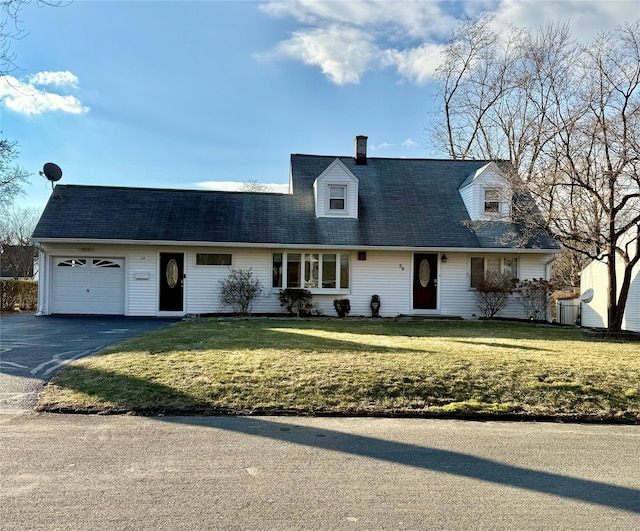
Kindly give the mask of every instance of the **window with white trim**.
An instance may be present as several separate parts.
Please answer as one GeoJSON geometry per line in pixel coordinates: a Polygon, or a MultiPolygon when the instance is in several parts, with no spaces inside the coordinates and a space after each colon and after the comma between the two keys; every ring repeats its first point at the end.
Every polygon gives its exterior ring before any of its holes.
{"type": "Polygon", "coordinates": [[[329,211],[344,211],[346,208],[346,186],[342,185],[329,185],[329,211]]]}
{"type": "Polygon", "coordinates": [[[484,188],[484,213],[489,214],[496,214],[500,213],[500,190],[495,188],[484,188]]]}
{"type": "Polygon", "coordinates": [[[315,291],[330,290],[344,290],[349,289],[349,253],[289,252],[273,252],[272,257],[272,288],[302,288],[315,291]]]}
{"type": "Polygon", "coordinates": [[[518,278],[518,269],[517,264],[519,260],[515,257],[510,257],[492,256],[490,257],[471,257],[471,271],[470,280],[471,288],[477,288],[485,279],[488,272],[502,273],[510,279],[514,278],[518,278]]]}
{"type": "Polygon", "coordinates": [[[232,255],[227,253],[196,253],[196,265],[201,266],[232,266],[232,255]]]}

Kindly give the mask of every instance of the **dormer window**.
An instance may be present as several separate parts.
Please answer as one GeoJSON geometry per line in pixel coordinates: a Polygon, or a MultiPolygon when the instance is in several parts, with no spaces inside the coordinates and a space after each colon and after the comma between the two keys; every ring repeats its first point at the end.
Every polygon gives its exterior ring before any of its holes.
{"type": "Polygon", "coordinates": [[[352,218],[357,219],[358,215],[358,179],[338,157],[315,179],[313,185],[316,217],[352,218]]]}
{"type": "Polygon", "coordinates": [[[458,189],[470,218],[474,220],[487,220],[496,221],[509,219],[512,199],[511,187],[509,182],[495,162],[489,162],[468,176],[458,189]]]}
{"type": "Polygon", "coordinates": [[[485,188],[484,191],[484,212],[487,214],[498,214],[500,211],[500,190],[493,188],[485,188]]]}
{"type": "Polygon", "coordinates": [[[338,211],[344,211],[346,202],[346,186],[340,185],[329,185],[329,210],[333,212],[338,211]]]}

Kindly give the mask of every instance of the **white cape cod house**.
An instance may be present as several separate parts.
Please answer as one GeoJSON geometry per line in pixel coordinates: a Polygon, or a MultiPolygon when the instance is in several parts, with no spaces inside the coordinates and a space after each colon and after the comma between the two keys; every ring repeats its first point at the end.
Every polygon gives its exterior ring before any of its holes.
{"type": "MultiPolygon", "coordinates": [[[[227,278],[233,269],[250,269],[266,289],[254,303],[253,313],[281,313],[277,294],[285,287],[307,288],[326,315],[335,315],[333,299],[349,298],[352,315],[369,315],[372,294],[380,295],[380,316],[415,315],[460,316],[467,319],[478,313],[473,288],[488,270],[501,270],[521,279],[550,278],[550,264],[559,247],[546,234],[528,235],[526,239],[506,237],[523,231],[510,221],[511,199],[508,184],[496,163],[488,161],[367,158],[365,137],[356,137],[355,157],[291,155],[289,194],[199,191],[68,185],[57,185],[32,236],[39,248],[40,270],[39,314],[108,314],[132,316],[174,316],[230,312],[220,304],[220,280],[227,278]]],[[[511,302],[500,315],[520,318],[520,306],[511,302]]]]}

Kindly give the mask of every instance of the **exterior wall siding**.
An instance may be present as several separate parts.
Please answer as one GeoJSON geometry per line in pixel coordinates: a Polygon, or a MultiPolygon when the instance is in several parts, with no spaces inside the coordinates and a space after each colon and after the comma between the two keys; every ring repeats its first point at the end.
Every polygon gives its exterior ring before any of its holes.
{"type": "Polygon", "coordinates": [[[157,300],[158,296],[158,287],[159,283],[157,250],[149,248],[142,248],[134,252],[129,252],[126,258],[127,266],[127,286],[125,286],[125,314],[132,316],[148,316],[157,314],[158,304],[157,300]]]}
{"type": "MultiPolygon", "coordinates": [[[[366,260],[357,260],[357,252],[352,253],[351,260],[351,293],[349,297],[351,306],[351,315],[371,315],[370,303],[372,295],[376,294],[380,296],[380,316],[389,317],[394,317],[400,314],[411,314],[412,278],[412,253],[406,252],[367,251],[366,260]]],[[[331,298],[331,305],[330,314],[335,314],[333,307],[333,298],[331,298]]]]}
{"type": "MultiPolygon", "coordinates": [[[[518,274],[520,280],[543,279],[548,280],[547,271],[547,263],[550,256],[530,255],[516,255],[518,258],[518,274]]],[[[505,309],[499,313],[499,316],[510,318],[528,318],[529,316],[523,315],[523,311],[520,303],[517,297],[512,295],[505,309]]]]}
{"type": "Polygon", "coordinates": [[[474,294],[474,291],[470,288],[469,255],[465,253],[447,253],[447,263],[440,262],[440,279],[439,283],[440,291],[440,307],[442,315],[461,316],[467,319],[472,318],[477,312],[474,294]]]}
{"type": "Polygon", "coordinates": [[[625,313],[625,319],[623,323],[623,328],[632,331],[640,332],[640,265],[634,269],[634,273],[629,292],[629,296],[625,313]]]}
{"type": "MultiPolygon", "coordinates": [[[[470,270],[470,256],[487,256],[480,253],[447,253],[447,264],[440,263],[440,283],[441,311],[442,315],[461,316],[466,319],[476,318],[481,316],[477,307],[475,292],[470,286],[471,275],[470,270]]],[[[521,279],[547,278],[547,262],[550,255],[514,255],[505,253],[499,256],[516,256],[518,260],[519,275],[521,279]]],[[[507,305],[498,315],[499,317],[512,318],[523,318],[522,309],[516,297],[511,296],[507,305]]]]}
{"type": "Polygon", "coordinates": [[[461,197],[464,203],[470,218],[475,220],[474,213],[473,198],[473,194],[474,186],[470,184],[461,189],[460,192],[461,197]]]}
{"type": "MultiPolygon", "coordinates": [[[[193,247],[125,246],[92,245],[90,252],[81,251],[82,245],[49,245],[45,247],[48,265],[52,256],[105,257],[117,257],[125,259],[125,316],[158,316],[159,278],[159,253],[164,252],[185,252],[185,314],[210,314],[231,312],[231,308],[220,306],[220,281],[228,277],[233,269],[251,269],[255,277],[262,282],[264,291],[254,302],[253,313],[281,313],[278,297],[279,290],[271,288],[271,249],[193,247]],[[232,255],[232,266],[196,266],[196,253],[206,253],[228,253],[232,255]]],[[[358,260],[358,251],[350,252],[350,288],[348,293],[313,294],[313,300],[327,316],[335,316],[333,302],[337,297],[350,299],[352,316],[369,316],[371,296],[376,293],[381,299],[380,316],[393,317],[400,315],[425,314],[459,316],[468,319],[478,315],[474,294],[470,287],[470,253],[447,252],[447,263],[442,263],[438,256],[438,305],[436,310],[412,310],[413,251],[366,251],[366,260],[358,260]]],[[[518,255],[521,278],[536,278],[545,277],[548,255],[518,255]]],[[[47,278],[52,275],[47,264],[45,279],[41,286],[40,309],[42,313],[50,313],[51,303],[47,278]]],[[[506,317],[521,317],[520,307],[514,300],[500,315],[506,317]]],[[[640,280],[636,280],[635,289],[640,291],[640,280]]]]}
{"type": "Polygon", "coordinates": [[[229,312],[230,309],[222,307],[220,301],[220,281],[228,277],[232,269],[236,267],[237,256],[230,249],[190,249],[185,259],[185,272],[186,276],[185,293],[185,304],[186,312],[190,314],[202,314],[224,312],[229,312]],[[212,253],[232,253],[232,266],[196,266],[196,253],[212,253]]]}
{"type": "MultiPolygon", "coordinates": [[[[593,299],[588,303],[581,303],[581,323],[583,327],[604,328],[608,326],[608,272],[606,263],[592,261],[581,273],[581,294],[588,289],[593,289],[594,293],[593,299]]],[[[635,331],[640,332],[640,265],[634,269],[622,326],[623,330],[635,331]]],[[[616,274],[620,280],[623,276],[623,267],[619,267],[616,274]]]]}

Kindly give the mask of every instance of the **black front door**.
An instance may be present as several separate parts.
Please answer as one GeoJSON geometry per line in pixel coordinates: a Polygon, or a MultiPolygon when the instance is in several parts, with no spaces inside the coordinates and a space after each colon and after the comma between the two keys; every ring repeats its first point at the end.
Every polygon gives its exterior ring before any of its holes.
{"type": "Polygon", "coordinates": [[[160,262],[159,311],[183,311],[184,273],[184,253],[160,253],[160,262]]]}
{"type": "Polygon", "coordinates": [[[413,309],[437,309],[437,264],[438,266],[437,254],[414,254],[414,261],[413,300],[413,309]]]}

